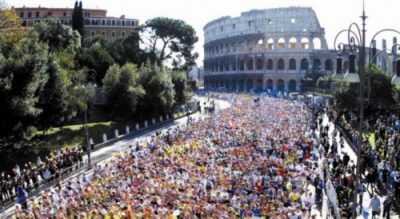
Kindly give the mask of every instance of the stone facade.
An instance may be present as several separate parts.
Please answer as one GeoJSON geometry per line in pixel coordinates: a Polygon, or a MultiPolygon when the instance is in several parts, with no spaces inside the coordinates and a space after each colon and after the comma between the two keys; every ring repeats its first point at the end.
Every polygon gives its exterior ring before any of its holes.
{"type": "MultiPolygon", "coordinates": [[[[135,29],[138,25],[139,21],[136,19],[129,19],[124,16],[119,17],[119,18],[107,16],[107,11],[100,9],[83,9],[84,18],[85,26],[85,38],[89,38],[101,35],[108,37],[124,37],[135,31],[135,29]]],[[[45,20],[51,17],[54,17],[60,20],[64,24],[68,25],[72,25],[72,18],[73,8],[49,8],[39,7],[35,8],[25,7],[15,8],[16,13],[22,20],[22,24],[29,27],[40,21],[45,20]]]]}
{"type": "Polygon", "coordinates": [[[335,71],[335,63],[336,53],[328,49],[325,37],[325,30],[320,26],[317,16],[311,8],[295,7],[260,10],[253,10],[242,13],[240,17],[224,17],[210,22],[204,27],[205,39],[204,50],[205,54],[204,65],[205,72],[204,81],[206,89],[217,89],[222,87],[231,91],[248,91],[252,89],[256,89],[293,92],[301,90],[301,81],[307,71],[314,69],[326,73],[335,71]]]}

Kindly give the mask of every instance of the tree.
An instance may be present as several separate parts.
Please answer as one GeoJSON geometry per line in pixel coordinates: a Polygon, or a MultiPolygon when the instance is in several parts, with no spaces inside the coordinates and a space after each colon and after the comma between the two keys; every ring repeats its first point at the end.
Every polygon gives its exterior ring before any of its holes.
{"type": "Polygon", "coordinates": [[[130,63],[126,63],[121,69],[118,64],[115,64],[110,67],[103,81],[104,87],[104,91],[108,108],[111,110],[113,117],[118,115],[120,117],[133,115],[135,113],[139,100],[145,93],[145,91],[142,86],[139,82],[139,78],[138,71],[136,65],[130,63]]]}
{"type": "MultiPolygon", "coordinates": [[[[393,92],[392,87],[390,79],[379,67],[375,65],[371,65],[370,69],[371,71],[371,84],[370,88],[371,88],[369,100],[365,105],[371,110],[376,109],[393,106],[394,102],[393,92]]],[[[338,90],[335,92],[334,96],[337,102],[336,107],[340,110],[347,110],[351,111],[359,108],[359,103],[358,99],[359,93],[359,84],[350,84],[343,82],[339,86],[338,90]]],[[[367,89],[364,89],[366,93],[364,94],[367,95],[368,91],[367,89]]],[[[368,66],[365,67],[366,71],[368,70],[368,66]]],[[[363,85],[367,86],[367,82],[363,85]]]]}
{"type": "Polygon", "coordinates": [[[95,42],[90,48],[83,48],[77,55],[77,60],[81,67],[81,68],[86,67],[94,70],[96,74],[95,78],[97,78],[95,80],[98,85],[102,85],[103,84],[103,80],[106,73],[110,66],[114,64],[115,62],[111,55],[109,53],[106,48],[104,48],[99,42],[95,42]]]}
{"type": "Polygon", "coordinates": [[[38,104],[42,111],[39,117],[39,127],[42,129],[47,129],[53,126],[62,124],[68,120],[68,103],[67,101],[69,93],[68,93],[66,84],[62,78],[62,70],[56,61],[54,55],[50,55],[48,62],[48,67],[47,71],[48,75],[48,80],[45,85],[42,92],[40,93],[39,100],[38,104]]]}
{"type": "Polygon", "coordinates": [[[140,81],[143,87],[146,92],[140,102],[140,108],[142,113],[148,115],[156,115],[162,113],[169,112],[172,108],[175,102],[175,95],[174,86],[172,82],[171,75],[166,72],[163,68],[156,65],[152,65],[149,60],[140,70],[140,81]]]}
{"type": "Polygon", "coordinates": [[[139,44],[140,38],[138,32],[132,32],[128,37],[116,39],[115,40],[108,43],[106,42],[104,43],[104,47],[108,50],[111,56],[112,56],[116,63],[123,65],[129,62],[135,64],[139,66],[144,63],[144,59],[143,61],[142,56],[143,51],[140,49],[139,44]]]}
{"type": "Polygon", "coordinates": [[[39,23],[34,26],[34,30],[38,33],[39,40],[43,42],[47,43],[52,53],[53,52],[59,52],[66,49],[69,53],[75,54],[81,46],[81,37],[77,31],[68,26],[61,24],[56,18],[52,18],[47,21],[39,23]]]}
{"type": "Polygon", "coordinates": [[[21,22],[20,18],[16,15],[15,10],[7,8],[4,3],[5,2],[0,2],[0,48],[3,53],[3,54],[7,54],[17,45],[20,40],[27,36],[28,32],[26,29],[21,26],[21,22]]]}
{"type": "Polygon", "coordinates": [[[160,65],[163,65],[165,61],[170,60],[174,67],[180,69],[188,70],[190,66],[195,65],[195,60],[198,56],[198,54],[192,52],[194,45],[198,40],[194,28],[183,21],[164,17],[157,17],[147,21],[143,29],[145,43],[151,53],[155,54],[160,65]]]}
{"type": "Polygon", "coordinates": [[[187,80],[186,73],[182,71],[174,71],[170,74],[172,75],[172,79],[174,86],[175,94],[175,102],[178,104],[185,104],[188,98],[188,94],[190,91],[187,80]]]}
{"type": "Polygon", "coordinates": [[[77,0],[75,3],[75,4],[72,16],[72,27],[73,29],[78,31],[81,36],[82,41],[83,43],[84,35],[84,21],[83,12],[82,1],[79,2],[79,4],[77,0]]]}
{"type": "Polygon", "coordinates": [[[0,57],[0,115],[4,115],[0,122],[0,137],[11,136],[22,136],[24,132],[33,127],[37,118],[42,112],[42,110],[39,105],[39,99],[38,95],[43,89],[48,80],[47,69],[48,60],[47,45],[38,41],[37,37],[32,37],[22,40],[8,58],[0,57]]]}

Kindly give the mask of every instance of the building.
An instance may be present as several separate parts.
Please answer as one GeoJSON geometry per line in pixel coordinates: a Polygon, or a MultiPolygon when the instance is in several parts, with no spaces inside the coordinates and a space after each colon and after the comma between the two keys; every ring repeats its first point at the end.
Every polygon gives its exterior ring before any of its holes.
{"type": "Polygon", "coordinates": [[[190,79],[196,81],[196,85],[197,83],[198,87],[200,87],[204,86],[204,68],[202,67],[193,66],[191,70],[192,71],[189,71],[188,75],[190,79]]]}
{"type": "Polygon", "coordinates": [[[243,13],[238,17],[224,17],[210,22],[204,27],[205,37],[205,43],[204,47],[205,55],[204,65],[205,71],[204,81],[207,89],[217,89],[223,87],[231,91],[247,91],[254,89],[281,91],[299,91],[302,79],[307,71],[314,70],[329,73],[335,70],[334,64],[336,53],[328,49],[325,37],[325,30],[321,26],[315,13],[311,8],[295,7],[261,10],[253,10],[243,13]]]}
{"type": "MultiPolygon", "coordinates": [[[[135,31],[135,29],[138,25],[139,21],[136,19],[129,19],[124,16],[118,17],[120,18],[107,16],[107,11],[100,9],[83,9],[83,13],[85,21],[85,38],[95,37],[95,36],[118,37],[122,37],[127,36],[131,33],[135,31]]],[[[73,8],[45,8],[40,6],[32,8],[28,7],[15,8],[16,13],[22,20],[23,26],[32,26],[36,23],[47,19],[51,17],[57,18],[64,24],[68,25],[72,25],[72,18],[73,8]]]]}

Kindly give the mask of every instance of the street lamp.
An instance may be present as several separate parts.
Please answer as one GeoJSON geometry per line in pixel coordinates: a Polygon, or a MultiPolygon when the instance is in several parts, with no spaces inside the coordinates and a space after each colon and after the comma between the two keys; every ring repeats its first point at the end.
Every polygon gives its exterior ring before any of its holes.
{"type": "MultiPolygon", "coordinates": [[[[365,54],[366,48],[366,28],[365,30],[367,16],[365,15],[364,2],[363,0],[363,9],[361,18],[362,20],[362,29],[358,24],[354,23],[350,24],[349,28],[339,32],[335,38],[334,42],[334,46],[339,56],[337,60],[337,67],[341,67],[333,77],[340,78],[342,62],[341,55],[348,55],[349,61],[349,69],[342,79],[350,83],[359,83],[359,100],[360,114],[358,132],[357,149],[356,153],[357,157],[356,174],[355,172],[356,181],[354,189],[353,204],[353,218],[355,218],[357,214],[356,210],[357,208],[358,189],[359,189],[361,175],[360,170],[361,147],[362,143],[362,128],[364,117],[365,85],[368,89],[368,95],[369,97],[370,85],[370,67],[374,59],[380,54],[373,54],[369,56],[368,71],[365,71],[365,64],[366,58],[365,54]],[[347,33],[348,44],[340,43],[336,44],[337,39],[342,33],[347,33]],[[358,57],[358,68],[359,72],[357,73],[355,68],[357,59],[358,57]],[[368,79],[367,84],[365,84],[366,79],[368,79]]],[[[393,32],[400,35],[399,31],[392,29],[384,29],[377,32],[372,38],[369,48],[375,49],[375,39],[381,32],[393,32]]],[[[398,68],[395,75],[392,80],[392,85],[400,85],[400,75],[398,72],[400,66],[400,62],[398,60],[397,65],[398,68]]],[[[396,43],[394,47],[398,46],[396,43]]]]}
{"type": "MultiPolygon", "coordinates": [[[[88,98],[86,90],[84,77],[83,72],[82,70],[81,72],[81,84],[84,90],[85,105],[84,108],[84,127],[86,144],[87,152],[88,164],[87,168],[90,169],[91,169],[91,147],[89,137],[88,125],[87,116],[87,102],[88,102],[87,98],[88,98]]],[[[97,72],[93,69],[85,70],[88,72],[92,71],[96,73],[97,72]]]]}

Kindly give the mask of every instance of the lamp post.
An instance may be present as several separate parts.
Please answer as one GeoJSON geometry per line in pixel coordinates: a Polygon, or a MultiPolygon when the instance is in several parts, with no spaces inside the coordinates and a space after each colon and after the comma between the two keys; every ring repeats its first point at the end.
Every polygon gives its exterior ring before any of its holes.
{"type": "MultiPolygon", "coordinates": [[[[84,90],[85,105],[84,108],[84,127],[86,144],[87,152],[88,165],[87,168],[90,169],[91,169],[91,147],[89,137],[88,125],[87,113],[87,101],[88,103],[87,97],[88,99],[87,95],[84,78],[83,71],[81,71],[81,84],[84,90]]],[[[86,71],[88,72],[93,71],[96,73],[97,72],[93,69],[90,69],[86,71]]]]}
{"type": "MultiPolygon", "coordinates": [[[[357,23],[351,23],[348,29],[345,29],[339,32],[335,38],[334,43],[334,47],[338,54],[337,63],[337,72],[334,76],[334,78],[341,78],[350,83],[359,83],[359,106],[360,110],[358,131],[357,148],[356,154],[357,158],[356,171],[355,175],[356,179],[355,183],[353,201],[353,218],[355,218],[357,214],[356,210],[358,201],[358,191],[360,183],[361,174],[360,165],[362,138],[362,129],[364,117],[365,87],[367,86],[369,96],[370,88],[370,67],[373,61],[382,51],[377,54],[373,54],[369,56],[368,69],[367,73],[365,70],[366,54],[365,56],[366,48],[366,21],[367,17],[365,13],[364,2],[363,0],[363,9],[361,18],[362,22],[361,28],[357,23]],[[342,60],[341,55],[348,55],[349,61],[349,67],[348,71],[343,77],[339,76],[341,73],[342,60]],[[348,42],[346,44],[340,43],[337,46],[336,42],[339,36],[344,33],[347,33],[347,38],[348,42]],[[359,73],[356,72],[356,60],[358,58],[359,73]],[[365,83],[368,78],[368,83],[365,83]]],[[[369,45],[369,48],[375,49],[374,43],[376,38],[380,33],[387,32],[393,32],[400,35],[399,31],[392,29],[384,29],[379,31],[373,36],[369,45]]],[[[400,75],[396,70],[396,73],[392,80],[392,84],[398,86],[400,85],[400,75]]],[[[393,47],[397,47],[396,43],[393,47]]]]}

